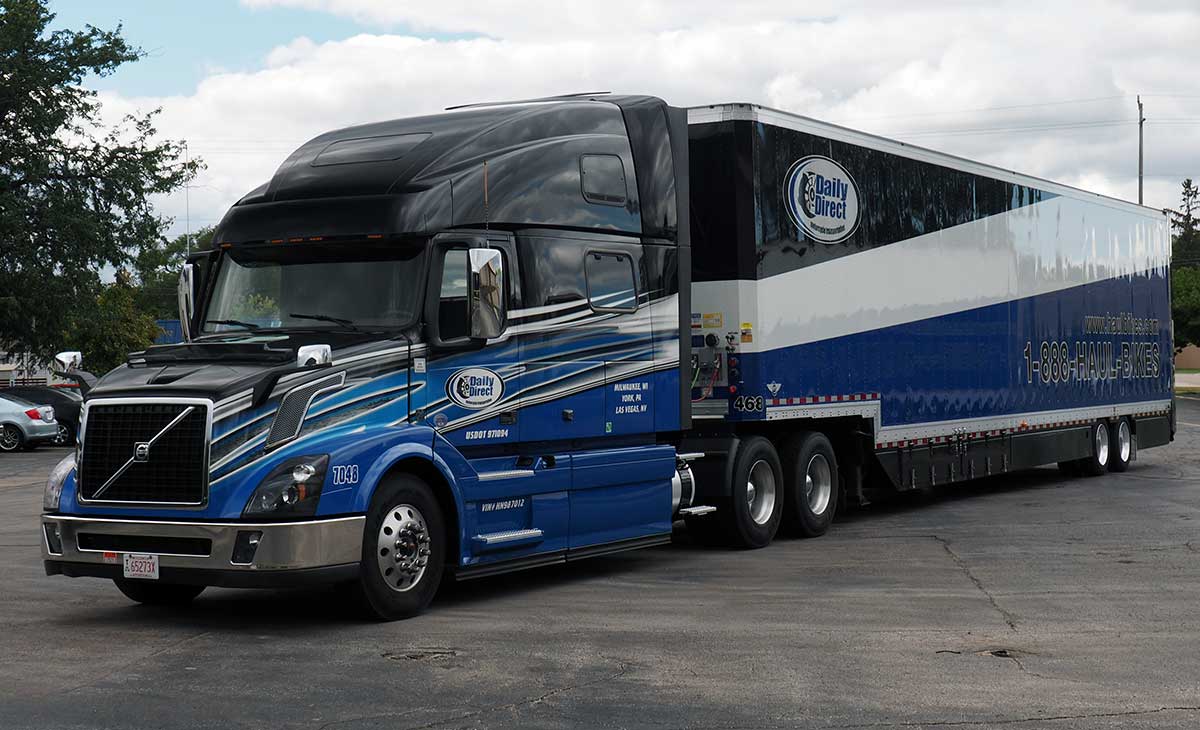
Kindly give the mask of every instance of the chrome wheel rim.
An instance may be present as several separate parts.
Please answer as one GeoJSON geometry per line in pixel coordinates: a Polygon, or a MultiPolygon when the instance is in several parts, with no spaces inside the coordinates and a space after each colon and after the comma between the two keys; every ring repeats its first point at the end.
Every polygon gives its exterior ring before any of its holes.
{"type": "Polygon", "coordinates": [[[378,531],[376,553],[378,568],[385,583],[394,591],[405,592],[420,582],[426,570],[432,547],[425,519],[420,510],[409,504],[399,504],[388,511],[378,531]]]}
{"type": "Polygon", "coordinates": [[[53,442],[54,444],[59,446],[68,444],[69,440],[69,432],[66,425],[60,423],[57,428],[56,436],[53,442]]]}
{"type": "Polygon", "coordinates": [[[1122,420],[1119,424],[1117,430],[1119,456],[1122,463],[1130,461],[1132,446],[1131,432],[1128,421],[1122,420]]]}
{"type": "Polygon", "coordinates": [[[822,454],[814,454],[810,459],[806,468],[805,481],[805,490],[807,502],[811,512],[815,515],[822,515],[828,507],[830,500],[832,489],[831,469],[827,460],[822,454]]]}
{"type": "Polygon", "coordinates": [[[0,450],[5,451],[13,451],[20,445],[20,438],[18,433],[14,427],[10,426],[0,427],[0,450]]]}
{"type": "Polygon", "coordinates": [[[1109,441],[1107,428],[1105,424],[1101,423],[1095,427],[1094,432],[1095,451],[1097,462],[1102,466],[1106,466],[1108,462],[1109,452],[1109,441]]]}
{"type": "Polygon", "coordinates": [[[746,491],[747,504],[751,518],[756,524],[763,525],[769,521],[774,511],[776,495],[776,482],[774,473],[767,461],[760,459],[753,464],[749,472],[746,491]]]}

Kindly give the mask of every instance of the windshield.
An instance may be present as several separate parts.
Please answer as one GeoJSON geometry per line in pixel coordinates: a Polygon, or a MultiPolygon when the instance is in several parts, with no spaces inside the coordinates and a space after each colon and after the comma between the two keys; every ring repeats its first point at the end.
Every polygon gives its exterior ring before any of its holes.
{"type": "Polygon", "coordinates": [[[419,300],[424,246],[392,242],[373,243],[311,244],[278,244],[227,250],[219,266],[211,300],[205,312],[204,333],[266,329],[352,329],[373,330],[403,327],[415,322],[419,300]]]}

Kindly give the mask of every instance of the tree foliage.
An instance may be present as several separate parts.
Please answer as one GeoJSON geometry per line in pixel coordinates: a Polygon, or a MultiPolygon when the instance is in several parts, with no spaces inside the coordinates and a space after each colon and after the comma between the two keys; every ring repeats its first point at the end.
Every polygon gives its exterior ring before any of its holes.
{"type": "MultiPolygon", "coordinates": [[[[112,127],[103,124],[97,95],[81,85],[89,75],[105,76],[142,54],[122,38],[120,26],[110,32],[86,25],[82,31],[48,29],[54,17],[42,0],[0,0],[0,349],[30,352],[45,358],[58,349],[83,349],[81,342],[100,343],[110,322],[96,311],[98,307],[133,316],[137,310],[125,307],[124,299],[134,297],[130,283],[104,286],[101,274],[130,267],[144,250],[161,245],[166,222],[154,212],[150,197],[174,191],[200,169],[199,161],[184,162],[182,143],[157,140],[153,120],[156,113],[127,117],[112,127]]],[[[127,323],[130,333],[148,333],[137,316],[127,323]]]]}
{"type": "Polygon", "coordinates": [[[1177,351],[1189,344],[1200,344],[1200,217],[1200,191],[1190,178],[1182,182],[1181,206],[1178,211],[1166,210],[1170,217],[1173,235],[1171,276],[1172,294],[1172,315],[1175,331],[1175,347],[1177,351]]]}
{"type": "Polygon", "coordinates": [[[190,235],[180,235],[157,246],[143,247],[137,254],[133,262],[138,284],[136,299],[139,309],[160,319],[172,319],[177,317],[178,311],[176,288],[179,272],[189,252],[211,248],[214,227],[205,227],[190,235]]]}
{"type": "Polygon", "coordinates": [[[99,374],[105,373],[124,362],[129,352],[142,349],[152,343],[161,331],[155,320],[155,316],[141,309],[138,304],[138,290],[133,284],[128,274],[123,271],[117,274],[115,282],[102,286],[89,315],[88,326],[77,330],[72,341],[74,348],[84,353],[84,369],[99,374]]]}
{"type": "Polygon", "coordinates": [[[1173,235],[1172,256],[1174,264],[1182,266],[1200,266],[1200,188],[1189,178],[1182,182],[1181,205],[1179,210],[1166,210],[1171,221],[1173,235]]]}

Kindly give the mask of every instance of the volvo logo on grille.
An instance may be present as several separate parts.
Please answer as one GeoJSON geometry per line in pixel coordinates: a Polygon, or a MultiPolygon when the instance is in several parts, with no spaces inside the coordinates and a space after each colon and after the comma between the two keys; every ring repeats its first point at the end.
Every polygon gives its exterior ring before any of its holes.
{"type": "Polygon", "coordinates": [[[150,443],[146,442],[139,442],[135,444],[134,451],[134,461],[140,463],[149,461],[150,447],[150,443]]]}

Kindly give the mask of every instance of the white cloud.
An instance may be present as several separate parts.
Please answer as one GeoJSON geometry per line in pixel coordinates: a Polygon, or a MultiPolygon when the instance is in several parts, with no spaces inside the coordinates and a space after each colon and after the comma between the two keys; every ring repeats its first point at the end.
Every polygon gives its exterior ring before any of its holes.
{"type": "MultiPolygon", "coordinates": [[[[452,104],[590,90],[656,94],[679,106],[737,100],[759,102],[1128,199],[1136,197],[1136,94],[1194,94],[1195,98],[1147,95],[1147,173],[1147,188],[1148,205],[1175,205],[1180,174],[1200,175],[1200,123],[1166,122],[1177,119],[1200,120],[1200,94],[1193,72],[1200,64],[1200,11],[1193,2],[1048,2],[1021,8],[989,2],[951,3],[915,0],[896,11],[893,3],[853,0],[828,9],[837,17],[803,17],[788,3],[668,2],[536,3],[520,0],[475,4],[392,2],[388,0],[242,0],[247,6],[296,5],[345,15],[387,30],[319,44],[302,37],[269,52],[260,70],[236,73],[213,71],[189,96],[131,98],[105,93],[107,114],[163,106],[160,130],[169,137],[185,138],[209,166],[190,194],[193,226],[214,222],[242,193],[265,181],[292,149],[313,135],[340,126],[431,112],[452,104]],[[1090,121],[1121,123],[1083,128],[969,133],[1090,121]],[[483,35],[446,40],[406,34],[428,30],[483,35]],[[1086,99],[1084,103],[1032,105],[1086,99]]],[[[183,195],[173,195],[162,206],[182,230],[183,195]]]]}

